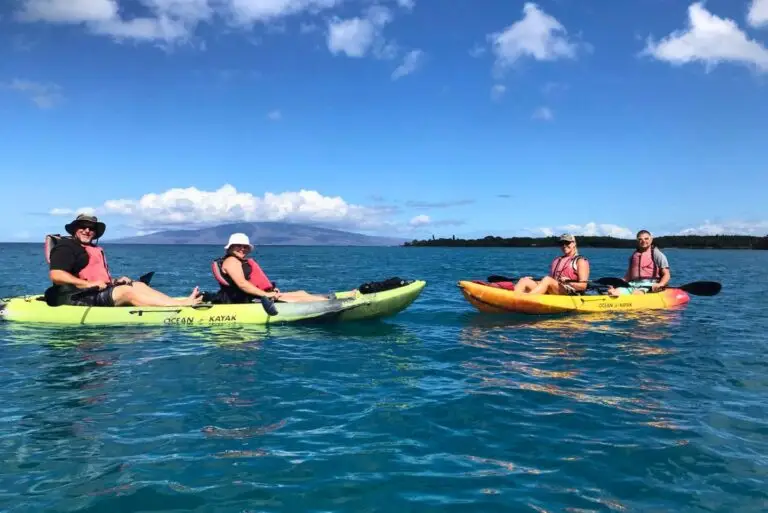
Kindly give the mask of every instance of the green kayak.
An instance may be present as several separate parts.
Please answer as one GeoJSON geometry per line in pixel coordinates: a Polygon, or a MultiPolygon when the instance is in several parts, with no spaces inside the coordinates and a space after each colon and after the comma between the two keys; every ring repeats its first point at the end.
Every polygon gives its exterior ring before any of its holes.
{"type": "Polygon", "coordinates": [[[42,295],[23,296],[0,300],[0,320],[12,322],[39,324],[84,325],[153,325],[198,326],[292,323],[306,321],[343,322],[379,318],[394,315],[413,303],[426,285],[426,281],[414,280],[396,288],[363,294],[359,291],[336,292],[328,301],[297,303],[276,303],[277,315],[269,316],[260,303],[234,304],[215,304],[205,303],[193,306],[163,307],[132,307],[49,306],[42,295]]]}

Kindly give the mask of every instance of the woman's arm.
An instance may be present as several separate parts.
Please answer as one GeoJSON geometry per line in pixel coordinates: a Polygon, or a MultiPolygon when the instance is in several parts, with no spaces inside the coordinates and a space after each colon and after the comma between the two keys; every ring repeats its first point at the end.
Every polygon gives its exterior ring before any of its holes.
{"type": "Polygon", "coordinates": [[[586,283],[589,279],[590,271],[589,261],[585,258],[580,258],[577,263],[577,272],[579,283],[573,282],[572,281],[571,286],[577,291],[583,291],[587,289],[588,284],[586,283]]]}

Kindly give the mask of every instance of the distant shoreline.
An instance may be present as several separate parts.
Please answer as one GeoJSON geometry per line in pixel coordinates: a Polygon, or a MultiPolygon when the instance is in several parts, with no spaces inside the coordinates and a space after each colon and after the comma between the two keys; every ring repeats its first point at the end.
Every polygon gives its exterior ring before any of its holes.
{"type": "MultiPolygon", "coordinates": [[[[768,250],[768,236],[761,237],[745,235],[688,235],[686,236],[662,236],[654,238],[654,242],[661,248],[694,249],[729,249],[768,250]]],[[[506,238],[494,236],[488,236],[478,239],[444,238],[436,238],[424,240],[414,240],[403,244],[404,247],[511,247],[516,248],[559,247],[558,237],[514,237],[506,238]]],[[[614,237],[592,236],[580,236],[576,236],[578,247],[628,249],[635,248],[637,242],[633,239],[623,239],[614,237]]]]}

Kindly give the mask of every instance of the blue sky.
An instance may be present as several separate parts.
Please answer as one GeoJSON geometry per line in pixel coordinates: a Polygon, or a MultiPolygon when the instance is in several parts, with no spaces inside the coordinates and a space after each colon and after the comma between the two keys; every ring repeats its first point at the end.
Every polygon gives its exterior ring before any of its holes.
{"type": "Polygon", "coordinates": [[[629,236],[642,227],[658,233],[768,233],[768,143],[768,0],[710,0],[698,3],[673,0],[542,0],[536,3],[508,0],[171,0],[13,0],[0,6],[0,107],[3,186],[0,193],[0,240],[42,240],[44,233],[59,232],[76,211],[93,210],[109,224],[107,237],[238,220],[287,220],[404,237],[545,234],[565,231],[629,236]]]}

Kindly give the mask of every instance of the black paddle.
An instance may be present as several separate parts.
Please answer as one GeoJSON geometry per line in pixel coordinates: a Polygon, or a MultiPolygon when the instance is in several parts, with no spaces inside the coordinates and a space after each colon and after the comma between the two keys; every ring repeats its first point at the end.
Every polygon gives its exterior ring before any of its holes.
{"type": "MultiPolygon", "coordinates": [[[[678,286],[676,285],[668,285],[664,288],[671,289],[679,289],[691,294],[699,296],[712,296],[716,295],[720,292],[722,287],[721,283],[712,281],[699,281],[692,282],[678,286]]],[[[600,278],[596,282],[606,286],[619,287],[631,287],[631,285],[624,280],[617,278],[600,278]]],[[[650,285],[642,285],[643,288],[650,288],[650,285]]]]}

